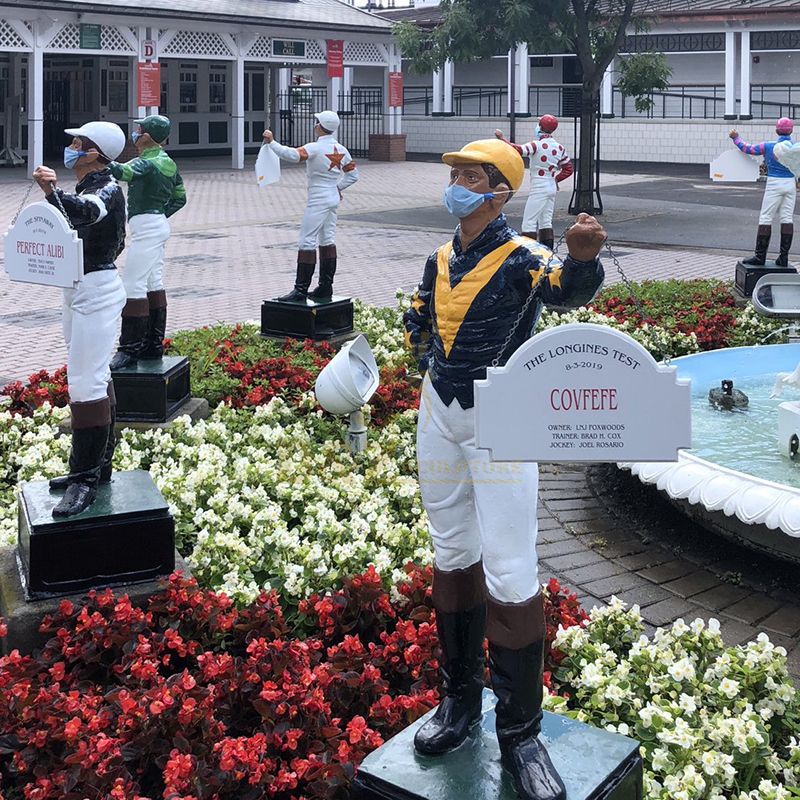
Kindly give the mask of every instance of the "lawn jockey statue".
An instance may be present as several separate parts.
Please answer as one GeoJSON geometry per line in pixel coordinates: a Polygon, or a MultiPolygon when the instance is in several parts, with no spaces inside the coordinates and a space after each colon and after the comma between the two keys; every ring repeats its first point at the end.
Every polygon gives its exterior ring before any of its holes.
{"type": "Polygon", "coordinates": [[[166,329],[167,303],[163,279],[165,248],[170,235],[170,226],[167,220],[186,204],[186,192],[176,165],[161,146],[170,134],[170,120],[164,116],[154,115],[135,121],[140,128],[130,135],[140,156],[126,163],[111,163],[110,170],[117,179],[128,183],[128,216],[131,238],[123,276],[127,299],[123,314],[119,348],[111,363],[112,370],[135,365],[139,359],[160,359],[163,354],[163,341],[166,329]]]}
{"type": "Polygon", "coordinates": [[[588,303],[603,282],[603,270],[597,255],[607,235],[595,219],[583,213],[565,235],[569,254],[563,264],[543,245],[510,229],[502,212],[509,196],[523,185],[524,162],[516,150],[497,138],[473,142],[442,158],[452,168],[443,203],[461,221],[453,239],[428,257],[421,282],[404,319],[408,343],[419,342],[425,331],[431,336],[420,368],[426,372],[421,394],[417,441],[420,486],[434,548],[433,601],[441,646],[442,700],[434,716],[416,733],[416,751],[428,755],[442,754],[464,743],[470,728],[480,720],[484,672],[484,637],[488,638],[491,681],[497,698],[496,728],[503,761],[522,800],[564,800],[565,788],[538,736],[542,717],[545,620],[536,556],[538,469],[536,463],[491,464],[488,452],[475,447],[474,381],[484,379],[494,358],[502,365],[530,335],[545,302],[574,306],[588,303]],[[523,314],[523,308],[535,285],[537,294],[523,314]]]}
{"type": "MultiPolygon", "coordinates": [[[[558,126],[558,119],[552,115],[546,114],[541,117],[535,131],[534,140],[522,145],[510,143],[521,155],[530,157],[530,171],[531,179],[529,196],[525,207],[522,226],[522,235],[536,239],[546,247],[552,250],[554,241],[553,226],[553,217],[555,200],[558,184],[573,175],[573,167],[564,147],[552,137],[558,126]]],[[[495,137],[505,140],[501,130],[495,130],[495,137]]]]}
{"type": "Polygon", "coordinates": [[[783,117],[776,122],[777,139],[753,145],[743,141],[736,130],[731,130],[729,135],[735,145],[743,152],[749,155],[762,155],[767,168],[767,180],[760,213],[754,256],[741,263],[750,266],[764,266],[770,241],[773,218],[778,215],[780,223],[780,252],[774,263],[780,267],[789,267],[788,256],[793,237],[793,219],[796,197],[796,178],[793,172],[775,158],[774,147],[779,142],[791,142],[791,134],[793,130],[793,120],[783,117]]]}
{"type": "Polygon", "coordinates": [[[125,246],[125,199],[121,188],[110,172],[109,164],[125,147],[125,135],[117,125],[96,120],[65,132],[73,139],[64,154],[65,168],[75,170],[78,182],[74,194],[56,187],[57,175],[52,169],[39,165],[33,176],[51,204],[63,210],[83,243],[83,277],[75,288],[63,290],[63,328],[68,350],[67,373],[71,415],[72,441],[68,475],[50,481],[51,489],[66,491],[52,513],[57,518],[81,513],[94,501],[98,484],[110,481],[115,443],[114,429],[115,403],[109,364],[113,352],[118,320],[126,300],[125,291],[114,262],[125,246]]]}
{"type": "Polygon", "coordinates": [[[330,300],[337,263],[337,253],[335,239],[338,207],[344,190],[358,180],[357,167],[348,150],[337,141],[335,134],[340,124],[337,112],[328,110],[315,115],[317,122],[314,129],[317,140],[298,148],[287,147],[276,142],[271,131],[265,130],[262,138],[281,159],[292,162],[306,162],[308,189],[307,205],[300,229],[295,287],[291,292],[276,299],[289,302],[305,302],[307,297],[313,300],[330,300]],[[320,269],[318,286],[312,291],[308,291],[315,270],[317,246],[319,247],[320,269]]]}

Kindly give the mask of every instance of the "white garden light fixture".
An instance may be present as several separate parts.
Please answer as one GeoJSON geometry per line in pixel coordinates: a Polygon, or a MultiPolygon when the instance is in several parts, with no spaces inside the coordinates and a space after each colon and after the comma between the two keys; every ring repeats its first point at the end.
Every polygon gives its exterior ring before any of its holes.
{"type": "Polygon", "coordinates": [[[315,386],[315,394],[322,408],[330,413],[340,415],[349,414],[348,443],[352,454],[360,453],[367,447],[366,427],[362,407],[368,402],[379,386],[379,371],[373,354],[365,336],[361,335],[345,344],[318,376],[315,386]]]}

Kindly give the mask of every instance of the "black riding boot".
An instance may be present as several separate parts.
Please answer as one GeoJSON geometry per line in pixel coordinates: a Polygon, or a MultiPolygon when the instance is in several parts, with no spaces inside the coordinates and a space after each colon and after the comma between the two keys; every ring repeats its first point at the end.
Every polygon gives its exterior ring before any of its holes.
{"type": "Polygon", "coordinates": [[[128,300],[123,311],[121,331],[118,350],[112,359],[110,365],[112,371],[135,365],[141,356],[147,344],[149,321],[149,306],[146,298],[128,300]]]}
{"type": "Polygon", "coordinates": [[[73,428],[69,483],[62,499],[51,512],[54,517],[65,517],[77,514],[85,510],[95,499],[101,471],[108,446],[111,424],[110,403],[107,397],[100,401],[71,404],[73,428]]]}
{"type": "Polygon", "coordinates": [[[490,599],[488,628],[489,642],[489,663],[493,690],[497,696],[496,713],[496,729],[501,752],[502,764],[512,777],[515,788],[521,800],[566,800],[566,789],[545,748],[538,738],[541,728],[543,689],[544,651],[545,646],[543,609],[541,594],[529,601],[519,604],[502,604],[490,599]],[[541,626],[537,620],[541,615],[541,626]]]}
{"type": "Polygon", "coordinates": [[[337,253],[335,244],[328,246],[323,246],[319,247],[320,263],[319,284],[314,290],[309,293],[308,298],[315,300],[330,300],[333,294],[333,280],[335,275],[337,264],[337,253]]]}
{"type": "Polygon", "coordinates": [[[764,266],[771,236],[771,225],[759,225],[757,235],[754,256],[741,262],[748,266],[764,266]]]}
{"type": "Polygon", "coordinates": [[[781,224],[780,245],[780,253],[776,261],[776,266],[783,267],[789,267],[788,257],[793,239],[793,223],[781,224]]]}
{"type": "Polygon", "coordinates": [[[442,676],[441,701],[434,714],[416,733],[414,743],[417,752],[426,755],[440,755],[457,747],[465,741],[471,728],[480,721],[485,668],[484,647],[486,612],[483,569],[480,562],[471,568],[449,572],[434,571],[434,603],[437,627],[441,651],[440,670],[442,676]],[[463,610],[444,610],[460,604],[473,606],[463,610]],[[449,595],[446,602],[442,597],[449,595]]]}
{"type": "Polygon", "coordinates": [[[149,316],[146,344],[139,358],[147,360],[163,358],[164,350],[164,339],[166,331],[167,310],[166,293],[163,289],[155,292],[148,292],[149,316]]]}
{"type": "Polygon", "coordinates": [[[315,270],[316,260],[316,251],[299,251],[298,256],[296,276],[294,287],[292,291],[287,294],[276,299],[283,302],[304,302],[308,295],[308,291],[315,270]]]}
{"type": "Polygon", "coordinates": [[[541,244],[547,248],[552,251],[554,244],[554,235],[552,227],[547,229],[542,229],[538,231],[538,240],[541,244]]]}
{"type": "MultiPolygon", "coordinates": [[[[116,444],[115,426],[116,416],[116,400],[113,387],[113,382],[108,383],[108,395],[110,402],[110,424],[108,440],[99,477],[99,484],[105,484],[110,482],[112,473],[112,462],[116,444]]],[[[74,480],[74,476],[80,472],[75,461],[74,448],[70,455],[69,464],[69,474],[51,479],[49,483],[50,489],[56,491],[65,490],[74,480]]]]}

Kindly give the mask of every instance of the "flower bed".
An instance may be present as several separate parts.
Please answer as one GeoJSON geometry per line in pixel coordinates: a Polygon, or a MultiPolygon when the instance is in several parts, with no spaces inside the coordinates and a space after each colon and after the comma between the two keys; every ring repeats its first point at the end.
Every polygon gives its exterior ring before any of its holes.
{"type": "Polygon", "coordinates": [[[787,674],[785,649],[773,646],[765,634],[740,647],[724,647],[717,620],[695,620],[690,626],[679,620],[669,629],[659,629],[651,640],[642,635],[643,625],[637,606],[629,610],[615,598],[609,607],[593,610],[586,626],[560,630],[553,643],[562,657],[552,676],[553,695],[545,699],[548,709],[640,740],[645,764],[645,794],[648,800],[782,800],[800,796],[800,699],[787,674]]]}
{"type": "MultiPolygon", "coordinates": [[[[53,637],[38,656],[0,658],[0,796],[38,800],[83,800],[86,796],[128,800],[243,800],[263,798],[344,798],[358,763],[371,751],[438,703],[437,636],[430,601],[430,573],[410,566],[391,599],[374,570],[346,581],[342,590],[304,599],[290,620],[274,592],[239,610],[223,595],[203,591],[173,575],[166,593],[152,597],[146,610],[134,609],[125,598],[115,599],[110,590],[92,594],[80,609],[67,601],[42,626],[53,637]]],[[[574,624],[584,618],[574,599],[551,582],[545,599],[551,638],[560,624],[574,624]]]]}

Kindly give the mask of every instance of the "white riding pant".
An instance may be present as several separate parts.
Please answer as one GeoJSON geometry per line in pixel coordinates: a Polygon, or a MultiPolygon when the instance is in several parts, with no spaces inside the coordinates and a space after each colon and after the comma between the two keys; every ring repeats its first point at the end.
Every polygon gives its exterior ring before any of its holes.
{"type": "Polygon", "coordinates": [[[456,399],[446,407],[426,376],[422,389],[417,436],[418,467],[422,500],[428,516],[430,533],[434,547],[436,567],[444,571],[464,569],[482,559],[488,593],[497,601],[520,604],[539,592],[538,565],[536,552],[538,485],[538,465],[534,463],[491,462],[488,451],[475,448],[474,408],[463,410],[456,399]]]}
{"type": "Polygon", "coordinates": [[[88,402],[100,400],[107,396],[107,385],[111,378],[109,364],[116,347],[119,319],[126,300],[126,293],[117,269],[92,272],[84,276],[75,289],[63,289],[62,324],[68,352],[67,373],[70,402],[88,402]]]}
{"type": "Polygon", "coordinates": [[[125,266],[122,277],[128,299],[146,298],[147,293],[164,289],[163,273],[166,244],[171,232],[169,222],[163,214],[139,214],[129,219],[130,239],[125,266]]]}
{"type": "Polygon", "coordinates": [[[793,217],[797,191],[795,178],[768,177],[766,183],[759,220],[759,225],[771,225],[775,216],[779,214],[779,223],[784,224],[793,223],[793,217]]]}
{"type": "Polygon", "coordinates": [[[557,189],[555,181],[546,181],[533,179],[531,183],[530,192],[524,211],[522,227],[522,232],[535,232],[542,229],[551,229],[553,225],[553,219],[554,207],[557,189]]]}
{"type": "Polygon", "coordinates": [[[316,250],[318,246],[326,246],[335,244],[335,240],[337,221],[338,203],[334,205],[327,203],[308,203],[300,227],[298,250],[316,250]]]}

